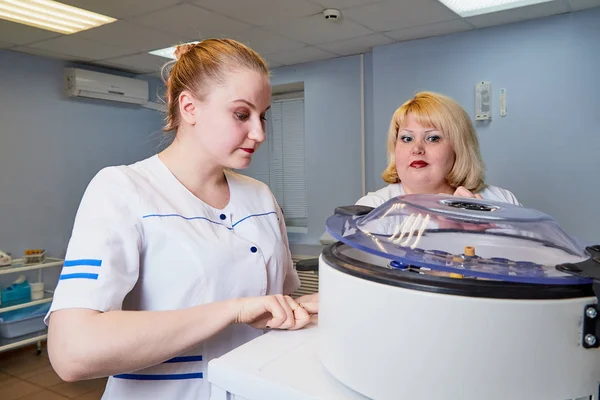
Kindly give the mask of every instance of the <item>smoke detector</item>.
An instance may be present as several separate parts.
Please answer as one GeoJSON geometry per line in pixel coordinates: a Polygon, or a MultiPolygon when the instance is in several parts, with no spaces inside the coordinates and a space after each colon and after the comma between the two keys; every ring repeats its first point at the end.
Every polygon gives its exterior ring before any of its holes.
{"type": "Polygon", "coordinates": [[[338,9],[326,9],[323,11],[323,15],[326,20],[333,21],[337,21],[341,19],[341,11],[338,9]]]}

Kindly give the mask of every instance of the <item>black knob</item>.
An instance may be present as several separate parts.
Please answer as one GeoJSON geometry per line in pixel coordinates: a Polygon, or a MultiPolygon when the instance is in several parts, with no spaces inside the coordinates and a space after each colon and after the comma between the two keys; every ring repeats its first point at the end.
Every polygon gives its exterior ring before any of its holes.
{"type": "Polygon", "coordinates": [[[578,266],[574,264],[568,263],[567,264],[563,264],[556,266],[556,269],[562,272],[571,273],[577,273],[582,272],[582,269],[578,266]]]}

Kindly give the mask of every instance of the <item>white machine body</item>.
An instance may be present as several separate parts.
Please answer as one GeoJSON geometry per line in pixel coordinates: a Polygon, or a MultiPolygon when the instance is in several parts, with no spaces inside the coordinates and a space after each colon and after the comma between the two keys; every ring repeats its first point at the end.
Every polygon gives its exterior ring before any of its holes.
{"type": "Polygon", "coordinates": [[[554,219],[539,211],[501,202],[444,195],[406,195],[393,198],[376,208],[355,205],[338,207],[326,223],[328,232],[338,241],[324,249],[319,259],[319,304],[318,327],[294,332],[271,332],[209,363],[208,378],[212,385],[212,400],[365,400],[600,400],[600,306],[600,245],[583,248],[563,231],[554,219]]]}
{"type": "MultiPolygon", "coordinates": [[[[460,296],[422,291],[384,284],[356,277],[332,267],[321,255],[319,262],[320,305],[319,316],[319,359],[330,373],[343,384],[369,398],[384,400],[408,399],[413,400],[453,399],[468,400],[544,400],[599,399],[600,350],[586,349],[581,345],[584,306],[598,302],[595,297],[555,300],[518,300],[460,296]]],[[[348,247],[345,254],[351,258],[377,265],[385,265],[385,260],[348,247]]]]}

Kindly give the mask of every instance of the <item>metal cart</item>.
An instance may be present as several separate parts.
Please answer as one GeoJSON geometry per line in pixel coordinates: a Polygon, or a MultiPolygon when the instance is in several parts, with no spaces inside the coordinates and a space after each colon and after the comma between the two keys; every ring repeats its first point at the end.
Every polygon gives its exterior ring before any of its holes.
{"type": "MultiPolygon", "coordinates": [[[[56,258],[47,258],[43,262],[35,264],[25,264],[25,259],[14,259],[11,265],[0,267],[0,275],[14,274],[38,270],[38,281],[43,283],[43,273],[44,269],[52,267],[62,267],[64,260],[56,258]]],[[[9,339],[4,338],[0,338],[0,353],[34,343],[37,343],[38,354],[41,354],[41,342],[47,338],[47,329],[9,339]]],[[[53,297],[53,290],[45,289],[43,298],[38,300],[33,300],[29,302],[11,306],[5,307],[0,304],[0,314],[10,311],[27,307],[51,302],[53,297]]]]}

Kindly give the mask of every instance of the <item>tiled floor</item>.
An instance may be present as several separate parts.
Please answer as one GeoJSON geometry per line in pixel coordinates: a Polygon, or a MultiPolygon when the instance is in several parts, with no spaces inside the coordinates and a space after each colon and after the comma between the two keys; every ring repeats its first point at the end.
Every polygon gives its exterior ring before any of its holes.
{"type": "Polygon", "coordinates": [[[89,400],[100,400],[107,380],[101,379],[69,383],[62,381],[52,369],[45,348],[39,356],[34,346],[0,354],[0,400],[61,400],[66,399],[89,400]]]}

